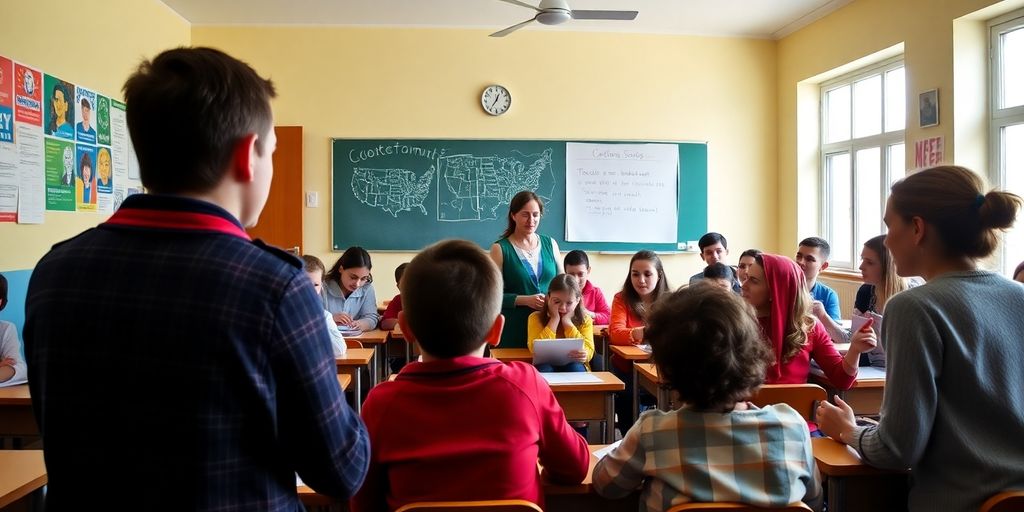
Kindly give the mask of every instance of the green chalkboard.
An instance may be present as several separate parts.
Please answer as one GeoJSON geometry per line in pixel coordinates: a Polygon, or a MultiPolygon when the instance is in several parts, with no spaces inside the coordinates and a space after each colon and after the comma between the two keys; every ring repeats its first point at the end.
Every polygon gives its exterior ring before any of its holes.
{"type": "MultiPolygon", "coordinates": [[[[414,251],[445,238],[470,239],[487,249],[505,229],[509,201],[515,193],[528,187],[544,199],[546,209],[538,232],[555,238],[562,250],[575,249],[632,252],[643,248],[668,252],[682,250],[678,244],[653,244],[565,241],[565,183],[566,141],[560,140],[332,139],[332,248],[338,252],[356,244],[370,250],[414,251]],[[475,176],[470,180],[452,180],[452,176],[475,176]]],[[[696,240],[707,231],[707,148],[706,143],[676,143],[679,153],[678,208],[678,241],[696,240]]],[[[638,142],[580,141],[607,144],[634,144],[638,142]]]]}

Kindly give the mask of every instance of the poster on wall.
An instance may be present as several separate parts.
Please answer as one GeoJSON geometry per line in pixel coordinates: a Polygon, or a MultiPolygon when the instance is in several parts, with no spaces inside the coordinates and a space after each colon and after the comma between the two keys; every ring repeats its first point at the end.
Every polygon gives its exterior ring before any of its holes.
{"type": "Polygon", "coordinates": [[[75,85],[47,74],[44,77],[44,91],[46,99],[44,103],[45,115],[44,134],[73,141],[75,137],[74,127],[75,119],[75,111],[72,104],[75,97],[75,85]]]}
{"type": "Polygon", "coordinates": [[[13,81],[14,77],[13,61],[0,56],[0,222],[15,222],[17,217],[18,183],[17,154],[14,142],[13,99],[14,93],[13,81]]]}
{"type": "Polygon", "coordinates": [[[45,203],[44,139],[42,128],[42,72],[19,63],[15,63],[15,93],[14,108],[17,161],[19,176],[18,208],[17,221],[23,224],[40,224],[44,221],[45,203]]]}
{"type": "Polygon", "coordinates": [[[58,211],[75,211],[75,187],[76,183],[75,176],[75,143],[55,138],[46,138],[44,142],[46,190],[46,209],[58,211]]]}
{"type": "Polygon", "coordinates": [[[97,139],[97,144],[111,146],[110,119],[110,99],[101,95],[96,95],[95,119],[97,139]]]}
{"type": "Polygon", "coordinates": [[[0,56],[0,222],[16,222],[24,224],[44,223],[46,211],[111,213],[126,196],[141,191],[138,166],[127,130],[125,105],[88,87],[73,83],[18,62],[9,57],[0,56]]]}
{"type": "Polygon", "coordinates": [[[78,144],[76,148],[75,161],[76,165],[75,184],[75,203],[77,211],[96,211],[97,200],[96,167],[96,147],[84,144],[78,144]]]}
{"type": "Polygon", "coordinates": [[[95,145],[97,141],[97,134],[94,119],[94,111],[96,104],[96,93],[80,86],[76,88],[76,98],[74,107],[75,111],[75,118],[79,120],[75,130],[76,140],[80,143],[95,145]]]}

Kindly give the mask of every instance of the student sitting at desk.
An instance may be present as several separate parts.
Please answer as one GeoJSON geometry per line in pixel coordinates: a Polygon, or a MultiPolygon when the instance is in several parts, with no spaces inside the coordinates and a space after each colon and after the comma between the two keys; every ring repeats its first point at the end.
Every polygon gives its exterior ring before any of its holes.
{"type": "Polygon", "coordinates": [[[505,318],[501,315],[503,280],[497,267],[479,247],[469,241],[449,240],[430,246],[415,257],[406,270],[403,291],[404,308],[398,319],[405,338],[420,345],[423,360],[405,365],[394,381],[382,383],[372,389],[362,409],[372,447],[369,476],[352,502],[352,511],[394,510],[408,503],[424,501],[522,499],[543,506],[543,491],[537,464],[539,458],[549,478],[558,483],[577,484],[586,478],[590,457],[586,441],[572,430],[546,381],[532,365],[519,362],[505,363],[483,356],[485,346],[498,344],[505,318]]]}
{"type": "MultiPolygon", "coordinates": [[[[637,345],[643,343],[647,313],[658,298],[670,290],[661,261],[657,254],[648,250],[641,250],[634,254],[630,261],[629,271],[621,290],[613,297],[612,310],[609,327],[609,340],[612,345],[637,345]]],[[[615,403],[617,420],[616,425],[621,432],[625,432],[632,419],[633,410],[632,401],[632,363],[613,355],[611,359],[613,373],[625,383],[625,389],[616,396],[615,403]]],[[[646,393],[641,392],[641,396],[650,397],[646,393]]]]}
{"type": "Polygon", "coordinates": [[[706,266],[703,272],[703,280],[727,290],[731,290],[734,282],[734,274],[732,268],[722,263],[718,262],[706,266]]]}
{"type": "Polygon", "coordinates": [[[601,289],[595,285],[589,278],[591,269],[587,253],[581,250],[572,250],[564,256],[563,265],[565,273],[574,276],[580,284],[582,295],[582,303],[587,314],[592,316],[594,325],[608,325],[610,321],[610,308],[601,289]]]}
{"type": "Polygon", "coordinates": [[[765,370],[773,363],[772,351],[762,342],[757,322],[741,299],[731,292],[703,282],[668,295],[656,304],[649,316],[648,336],[661,379],[669,384],[685,405],[675,411],[645,411],[624,436],[622,443],[598,462],[593,475],[593,486],[600,495],[611,498],[622,498],[642,486],[641,510],[663,511],[681,503],[726,501],[741,502],[759,507],[778,507],[800,501],[818,509],[822,499],[821,484],[812,453],[809,434],[802,416],[787,404],[776,404],[760,409],[746,401],[764,381],[765,370]]]}
{"type": "MultiPolygon", "coordinates": [[[[887,301],[895,295],[913,286],[911,281],[899,276],[889,250],[884,245],[886,235],[879,235],[868,240],[862,248],[860,269],[864,283],[857,291],[853,312],[854,316],[866,316],[874,319],[871,328],[876,338],[880,331],[882,317],[887,301]]],[[[834,341],[848,342],[853,334],[827,316],[818,316],[834,341]]],[[[880,338],[876,348],[867,353],[867,363],[874,367],[885,368],[885,350],[880,338]]]]}
{"type": "MultiPolygon", "coordinates": [[[[305,271],[311,282],[318,296],[322,294],[322,282],[325,271],[325,267],[322,261],[314,255],[303,255],[302,258],[304,265],[305,271]]],[[[347,346],[343,336],[334,321],[333,316],[330,312],[325,309],[324,312],[325,320],[331,339],[332,347],[335,359],[340,357],[346,353],[347,346]]]]}
{"type": "Polygon", "coordinates": [[[888,301],[882,332],[887,342],[887,382],[878,426],[857,427],[851,408],[838,398],[837,407],[823,401],[816,414],[822,429],[827,435],[856,449],[865,463],[881,468],[912,469],[909,511],[975,512],[988,497],[1007,490],[1024,489],[1024,441],[1024,351],[1020,350],[1024,333],[1024,287],[1000,275],[978,268],[978,262],[996,251],[1002,231],[1012,226],[1022,205],[1021,197],[994,189],[986,193],[984,182],[976,173],[961,167],[943,166],[916,172],[893,185],[883,219],[889,230],[885,241],[900,276],[922,276],[928,283],[899,294],[888,301]]]}
{"type": "Polygon", "coordinates": [[[867,339],[861,339],[851,345],[845,356],[839,354],[826,330],[811,314],[810,308],[811,298],[806,288],[804,274],[794,261],[778,255],[764,254],[755,257],[756,263],[748,268],[748,278],[743,287],[742,296],[755,308],[762,330],[764,339],[771,348],[775,358],[774,363],[768,367],[766,383],[773,384],[806,383],[812,358],[822,369],[833,386],[840,390],[850,389],[855,382],[858,371],[860,354],[873,348],[867,339]]]}
{"type": "MultiPolygon", "coordinates": [[[[0,386],[22,383],[27,381],[27,371],[26,364],[21,352],[21,344],[18,338],[17,328],[12,322],[0,321],[0,386]]],[[[5,276],[0,275],[0,312],[6,307],[8,302],[8,282],[5,276]]]]}
{"type": "Polygon", "coordinates": [[[379,319],[371,273],[372,265],[369,254],[361,247],[349,247],[335,263],[325,277],[325,283],[322,296],[325,308],[332,313],[337,324],[365,332],[376,328],[379,319]]]}
{"type": "Polygon", "coordinates": [[[594,354],[593,319],[585,314],[581,299],[581,291],[575,277],[565,274],[559,274],[552,279],[549,285],[544,310],[532,313],[528,319],[528,347],[533,354],[536,340],[567,338],[583,338],[583,350],[570,352],[570,362],[563,365],[555,365],[548,363],[540,363],[536,365],[539,372],[581,372],[589,370],[589,362],[594,354]]]}
{"type": "Polygon", "coordinates": [[[831,288],[817,280],[821,271],[828,268],[831,248],[827,241],[819,237],[808,237],[800,242],[796,253],[795,260],[805,276],[806,285],[813,300],[812,307],[812,313],[820,319],[826,316],[836,321],[841,321],[840,305],[838,294],[831,288]]]}
{"type": "Polygon", "coordinates": [[[398,314],[402,309],[401,293],[402,285],[402,279],[404,272],[409,263],[401,263],[395,270],[395,277],[396,285],[399,291],[388,304],[381,318],[380,325],[380,329],[391,331],[397,324],[397,318],[398,314]]]}

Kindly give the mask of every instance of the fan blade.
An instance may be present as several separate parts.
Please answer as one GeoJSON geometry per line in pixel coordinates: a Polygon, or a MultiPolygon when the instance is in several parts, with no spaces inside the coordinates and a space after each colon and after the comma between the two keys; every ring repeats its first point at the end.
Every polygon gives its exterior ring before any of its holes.
{"type": "Polygon", "coordinates": [[[539,12],[541,10],[536,7],[517,0],[498,0],[511,4],[516,5],[530,9],[539,12]]]}
{"type": "Polygon", "coordinates": [[[638,16],[638,11],[624,11],[602,10],[572,10],[571,13],[572,18],[578,20],[633,20],[638,16]]]}
{"type": "Polygon", "coordinates": [[[535,21],[536,17],[528,20],[515,25],[509,27],[494,33],[490,34],[490,37],[503,37],[535,21]]]}

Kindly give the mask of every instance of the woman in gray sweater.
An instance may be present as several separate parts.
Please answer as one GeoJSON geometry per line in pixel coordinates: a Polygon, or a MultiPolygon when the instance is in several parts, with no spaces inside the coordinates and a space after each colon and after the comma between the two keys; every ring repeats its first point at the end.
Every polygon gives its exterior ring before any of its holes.
{"type": "Polygon", "coordinates": [[[997,274],[978,269],[977,262],[997,249],[999,230],[1011,227],[1023,202],[1017,195],[994,190],[985,193],[982,179],[963,167],[945,166],[920,171],[893,185],[884,220],[889,229],[885,243],[894,258],[899,276],[923,276],[928,284],[897,294],[887,304],[881,334],[885,343],[888,372],[879,425],[858,428],[850,407],[837,397],[835,405],[824,403],[817,410],[820,429],[828,435],[855,448],[866,463],[880,468],[911,468],[913,483],[908,501],[910,511],[975,511],[989,497],[1002,491],[1024,489],[1024,318],[1024,287],[997,274]]]}

